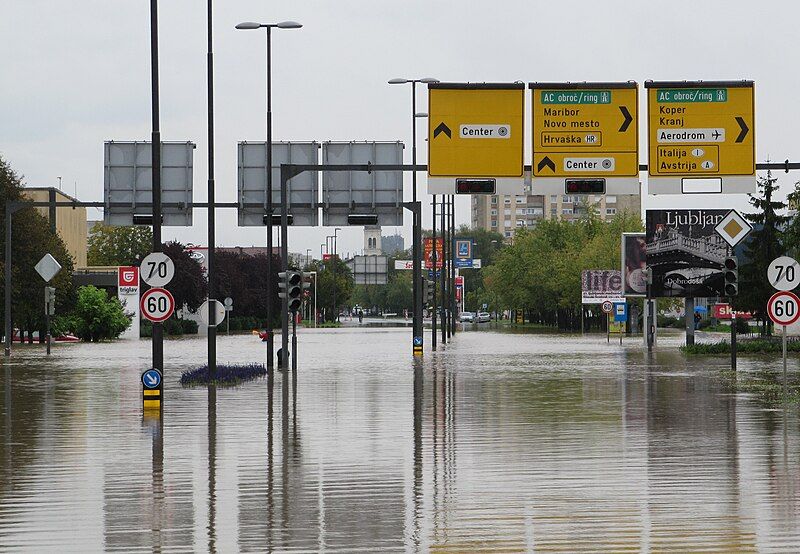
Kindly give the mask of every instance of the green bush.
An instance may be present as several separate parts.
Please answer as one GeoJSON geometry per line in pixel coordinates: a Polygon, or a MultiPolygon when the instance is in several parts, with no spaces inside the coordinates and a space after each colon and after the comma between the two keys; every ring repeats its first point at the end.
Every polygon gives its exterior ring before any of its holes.
{"type": "Polygon", "coordinates": [[[124,311],[123,307],[117,298],[109,297],[105,290],[90,286],[81,286],[77,292],[77,302],[74,310],[69,314],[56,320],[55,328],[61,332],[71,331],[77,336],[85,341],[97,342],[116,338],[129,327],[131,319],[124,311]]]}
{"type": "MultiPolygon", "coordinates": [[[[778,353],[782,353],[782,343],[780,339],[768,340],[770,339],[754,339],[750,340],[737,341],[737,353],[742,354],[755,354],[778,353]]],[[[681,346],[679,350],[688,355],[702,355],[729,354],[731,350],[729,341],[721,341],[716,343],[699,343],[689,346],[681,346]]],[[[792,340],[787,343],[787,352],[800,352],[800,341],[792,340]]]]}

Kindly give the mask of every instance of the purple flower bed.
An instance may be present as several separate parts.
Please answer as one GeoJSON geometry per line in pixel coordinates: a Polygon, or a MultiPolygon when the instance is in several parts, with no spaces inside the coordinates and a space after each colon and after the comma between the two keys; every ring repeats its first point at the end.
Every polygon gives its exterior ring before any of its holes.
{"type": "Polygon", "coordinates": [[[244,381],[254,379],[266,375],[267,371],[265,365],[253,363],[254,364],[230,365],[224,365],[218,364],[216,374],[213,379],[210,375],[209,370],[207,365],[184,372],[181,376],[180,383],[185,386],[214,384],[223,385],[234,385],[244,381]]]}

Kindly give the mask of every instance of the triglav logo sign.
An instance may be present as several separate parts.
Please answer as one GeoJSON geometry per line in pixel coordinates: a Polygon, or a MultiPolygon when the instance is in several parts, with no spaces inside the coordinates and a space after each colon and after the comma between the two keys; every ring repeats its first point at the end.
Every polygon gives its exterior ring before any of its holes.
{"type": "Polygon", "coordinates": [[[118,288],[120,294],[127,295],[138,294],[139,288],[139,268],[132,266],[124,266],[118,268],[118,288]]]}

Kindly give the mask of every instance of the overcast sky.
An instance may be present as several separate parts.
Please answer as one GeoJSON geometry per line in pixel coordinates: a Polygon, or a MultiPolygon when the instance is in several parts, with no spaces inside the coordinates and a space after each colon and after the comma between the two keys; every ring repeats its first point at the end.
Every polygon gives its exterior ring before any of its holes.
{"type": "MultiPolygon", "coordinates": [[[[216,176],[218,201],[236,201],[236,141],[265,139],[265,43],[262,31],[236,31],[233,26],[242,21],[275,22],[290,19],[304,23],[302,30],[276,31],[273,36],[273,133],[275,140],[404,140],[407,163],[411,158],[410,89],[386,84],[391,77],[433,77],[452,82],[683,80],[748,79],[756,80],[757,160],[800,160],[798,92],[800,88],[796,35],[800,2],[684,1],[450,0],[361,0],[291,1],[217,0],[215,7],[216,176]]],[[[61,175],[64,191],[83,200],[103,200],[103,140],[150,140],[149,2],[145,0],[4,0],[0,6],[0,152],[25,179],[28,186],[56,186],[61,175]]],[[[206,0],[161,0],[160,9],[161,139],[195,141],[194,200],[206,200],[206,0]]],[[[264,229],[237,228],[235,210],[219,210],[218,245],[264,245],[264,229]]],[[[745,197],[697,198],[673,197],[645,198],[645,207],[747,207],[745,197]]],[[[290,251],[318,253],[331,228],[290,229],[290,251]]],[[[205,212],[197,209],[193,228],[165,228],[165,237],[206,245],[205,212]]],[[[363,245],[361,228],[341,231],[338,247],[341,253],[360,251],[363,245]]],[[[646,95],[640,90],[640,163],[645,163],[646,95]]],[[[457,222],[469,222],[469,199],[458,198],[457,222]]],[[[779,173],[784,195],[800,175],[779,173]]],[[[420,123],[419,158],[425,161],[424,124],[420,123]]],[[[426,105],[426,90],[419,89],[418,104],[426,105]]],[[[90,209],[90,218],[100,218],[99,212],[90,209]]],[[[409,218],[404,234],[410,236],[409,218]]]]}

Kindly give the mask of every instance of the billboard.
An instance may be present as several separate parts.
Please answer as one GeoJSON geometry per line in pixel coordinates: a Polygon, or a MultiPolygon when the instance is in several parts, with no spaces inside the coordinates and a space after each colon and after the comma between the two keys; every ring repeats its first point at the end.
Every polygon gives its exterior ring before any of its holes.
{"type": "Polygon", "coordinates": [[[651,297],[710,297],[723,296],[724,279],[723,275],[724,261],[730,254],[731,248],[714,229],[730,210],[703,210],[648,210],[646,214],[646,236],[647,264],[652,270],[651,297]]]}
{"type": "Polygon", "coordinates": [[[423,257],[424,267],[428,269],[433,269],[435,263],[436,269],[440,269],[444,260],[443,251],[443,237],[436,237],[436,246],[434,254],[433,238],[429,237],[423,239],[423,257]]]}
{"type": "Polygon", "coordinates": [[[601,304],[606,301],[617,302],[623,302],[622,289],[622,273],[618,270],[584,270],[581,275],[582,285],[582,304],[601,304]]]}
{"type": "Polygon", "coordinates": [[[623,296],[630,297],[645,296],[647,287],[645,271],[646,267],[646,238],[645,233],[623,233],[621,243],[621,270],[623,278],[623,296]]]}

